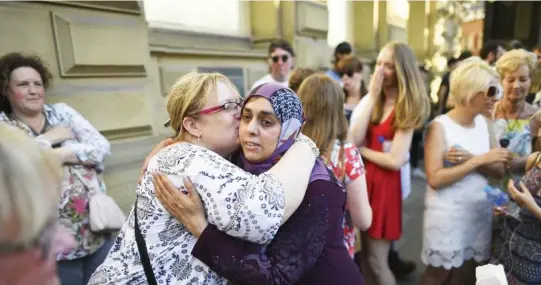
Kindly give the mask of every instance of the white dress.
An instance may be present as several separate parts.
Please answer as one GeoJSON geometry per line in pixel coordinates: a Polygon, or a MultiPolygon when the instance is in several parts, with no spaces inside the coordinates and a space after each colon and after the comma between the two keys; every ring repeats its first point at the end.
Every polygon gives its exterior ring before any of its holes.
{"type": "MultiPolygon", "coordinates": [[[[156,197],[151,175],[154,171],[164,173],[178,187],[183,187],[182,178],[187,176],[192,181],[204,204],[208,222],[216,226],[221,231],[235,237],[261,244],[269,243],[274,237],[283,219],[285,201],[283,187],[276,177],[267,172],[257,176],[244,171],[210,150],[188,143],[178,143],[165,148],[152,158],[137,190],[137,206],[139,226],[145,239],[151,265],[158,284],[227,284],[228,281],[210,270],[208,266],[192,256],[191,252],[197,240],[189,231],[168,212],[156,197]]],[[[96,270],[90,280],[89,285],[125,285],[147,284],[135,239],[134,226],[134,208],[121,230],[104,263],[96,270]]]]}
{"type": "MultiPolygon", "coordinates": [[[[427,265],[448,269],[460,267],[464,261],[473,259],[478,262],[490,259],[491,232],[492,228],[492,206],[483,190],[487,183],[487,178],[476,172],[472,172],[459,181],[449,186],[436,190],[428,186],[425,198],[425,206],[423,230],[423,245],[421,259],[427,265]]],[[[453,121],[446,115],[441,115],[434,120],[443,126],[447,149],[459,145],[474,155],[480,155],[490,151],[490,140],[488,126],[484,118],[479,114],[474,120],[475,124],[474,128],[464,128],[453,121]]]]}

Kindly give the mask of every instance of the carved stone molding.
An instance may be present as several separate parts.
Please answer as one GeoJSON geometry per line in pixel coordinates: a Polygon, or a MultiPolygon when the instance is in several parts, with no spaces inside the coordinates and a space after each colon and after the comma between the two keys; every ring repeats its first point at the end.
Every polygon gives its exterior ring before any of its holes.
{"type": "Polygon", "coordinates": [[[317,38],[326,38],[328,30],[329,23],[327,6],[324,4],[308,1],[299,1],[295,2],[296,16],[296,25],[297,33],[302,36],[312,37],[317,38]]]}
{"type": "Polygon", "coordinates": [[[202,55],[232,57],[255,58],[266,58],[266,50],[257,49],[253,44],[251,39],[247,37],[239,37],[223,35],[208,34],[196,32],[158,28],[149,28],[149,43],[151,51],[156,53],[177,54],[202,55]]]}
{"type": "Polygon", "coordinates": [[[147,53],[145,35],[141,34],[142,27],[137,20],[115,21],[108,18],[99,19],[94,17],[87,19],[73,19],[51,12],[54,36],[61,77],[145,77],[146,73],[144,65],[147,53]]]}
{"type": "Polygon", "coordinates": [[[32,1],[37,3],[44,2],[50,4],[63,5],[68,6],[72,6],[91,9],[122,13],[138,15],[142,14],[141,13],[141,7],[137,1],[60,1],[32,1]]]}

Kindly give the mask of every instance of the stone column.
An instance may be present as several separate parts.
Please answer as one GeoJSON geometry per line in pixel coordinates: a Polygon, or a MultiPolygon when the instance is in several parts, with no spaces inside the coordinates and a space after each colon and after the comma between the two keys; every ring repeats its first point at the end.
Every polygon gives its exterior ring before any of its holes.
{"type": "Polygon", "coordinates": [[[407,28],[408,40],[408,44],[413,50],[416,56],[418,61],[423,61],[427,57],[428,37],[428,30],[431,28],[428,26],[427,5],[427,1],[409,1],[409,14],[407,28]]]}

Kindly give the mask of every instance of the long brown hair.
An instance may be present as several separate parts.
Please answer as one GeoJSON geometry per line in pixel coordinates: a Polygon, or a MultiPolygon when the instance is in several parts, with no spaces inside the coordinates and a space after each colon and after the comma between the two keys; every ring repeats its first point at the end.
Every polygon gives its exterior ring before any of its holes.
{"type": "MultiPolygon", "coordinates": [[[[344,114],[344,93],[337,82],[323,74],[313,74],[305,79],[299,88],[298,95],[302,103],[306,117],[306,123],[301,132],[313,140],[321,151],[323,157],[329,159],[333,144],[338,139],[343,149],[343,145],[346,139],[347,135],[348,124],[344,114]]],[[[341,151],[339,161],[343,162],[343,151],[341,151]]]]}
{"type": "MultiPolygon", "coordinates": [[[[419,70],[416,62],[416,58],[412,50],[407,44],[399,42],[390,42],[383,47],[392,49],[393,58],[398,86],[398,95],[395,105],[395,113],[393,123],[393,127],[397,129],[402,129],[419,128],[423,126],[430,113],[430,102],[419,70]]],[[[374,109],[371,115],[371,124],[379,124],[383,116],[383,110],[384,96],[380,96],[381,100],[377,101],[374,109]]]]}
{"type": "MultiPolygon", "coordinates": [[[[337,71],[340,73],[354,72],[358,72],[362,73],[363,71],[363,64],[356,56],[350,55],[341,59],[337,64],[337,71]]],[[[361,78],[360,91],[361,98],[368,93],[368,91],[365,85],[365,81],[361,78]]],[[[344,92],[347,99],[348,96],[348,92],[344,88],[344,92]]]]}

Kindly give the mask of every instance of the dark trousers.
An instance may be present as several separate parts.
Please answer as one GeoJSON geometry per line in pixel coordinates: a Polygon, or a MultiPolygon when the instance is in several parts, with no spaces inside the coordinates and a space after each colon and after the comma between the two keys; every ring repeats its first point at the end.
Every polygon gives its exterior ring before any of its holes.
{"type": "Polygon", "coordinates": [[[416,130],[413,135],[410,150],[410,164],[412,169],[418,168],[420,159],[421,159],[422,155],[422,149],[423,149],[421,145],[423,140],[423,129],[419,130],[416,130]]]}
{"type": "Polygon", "coordinates": [[[72,260],[62,260],[57,262],[58,274],[62,285],[85,285],[89,282],[90,278],[94,272],[104,261],[115,239],[111,237],[105,240],[105,242],[103,246],[94,253],[84,257],[72,260]]]}

